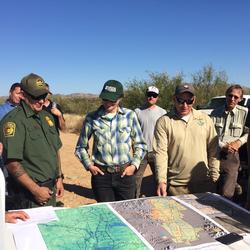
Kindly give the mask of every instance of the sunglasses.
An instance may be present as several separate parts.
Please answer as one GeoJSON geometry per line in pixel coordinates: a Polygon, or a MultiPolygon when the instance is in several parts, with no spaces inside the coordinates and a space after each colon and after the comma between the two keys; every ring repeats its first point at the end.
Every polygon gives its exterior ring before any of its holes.
{"type": "Polygon", "coordinates": [[[232,99],[233,97],[236,101],[237,100],[241,97],[231,94],[228,94],[228,97],[232,99]]]}
{"type": "Polygon", "coordinates": [[[193,98],[191,99],[187,99],[187,100],[177,97],[176,96],[176,100],[178,103],[183,105],[185,102],[188,106],[189,105],[193,104],[194,100],[193,98]]]}
{"type": "Polygon", "coordinates": [[[147,95],[147,97],[150,97],[157,98],[158,96],[159,95],[153,92],[149,92],[145,95],[147,95]]]}
{"type": "Polygon", "coordinates": [[[36,101],[45,100],[48,94],[47,93],[36,97],[32,95],[28,94],[32,99],[36,101]]]}

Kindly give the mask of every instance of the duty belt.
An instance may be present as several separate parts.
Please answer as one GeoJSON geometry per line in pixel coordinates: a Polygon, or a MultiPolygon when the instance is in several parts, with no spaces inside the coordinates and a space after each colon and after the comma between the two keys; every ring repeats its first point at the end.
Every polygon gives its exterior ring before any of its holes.
{"type": "Polygon", "coordinates": [[[94,163],[94,165],[101,169],[103,172],[107,172],[112,174],[115,173],[122,173],[129,165],[130,167],[130,162],[127,163],[119,165],[111,165],[113,166],[106,165],[101,165],[97,163],[94,163]]]}

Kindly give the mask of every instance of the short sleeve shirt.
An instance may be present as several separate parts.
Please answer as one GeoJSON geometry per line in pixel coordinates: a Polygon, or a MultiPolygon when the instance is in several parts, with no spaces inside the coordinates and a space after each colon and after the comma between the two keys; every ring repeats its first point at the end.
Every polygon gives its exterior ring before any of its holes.
{"type": "Polygon", "coordinates": [[[55,127],[54,121],[51,115],[47,112],[43,110],[37,114],[24,102],[22,101],[19,107],[13,110],[7,115],[3,119],[0,124],[0,141],[2,141],[4,149],[3,154],[3,158],[5,161],[9,159],[15,159],[20,161],[22,166],[30,177],[35,181],[43,181],[56,178],[58,174],[58,165],[57,152],[62,145],[55,127]]]}

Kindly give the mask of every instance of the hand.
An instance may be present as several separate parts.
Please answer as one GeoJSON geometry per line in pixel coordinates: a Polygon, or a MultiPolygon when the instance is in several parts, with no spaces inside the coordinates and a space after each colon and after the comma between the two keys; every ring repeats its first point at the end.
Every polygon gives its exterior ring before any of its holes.
{"type": "Polygon", "coordinates": [[[13,211],[9,212],[6,212],[5,215],[5,221],[8,223],[16,223],[17,221],[17,219],[22,219],[20,220],[27,221],[25,220],[29,219],[29,215],[27,214],[23,211],[13,211]]]}
{"type": "Polygon", "coordinates": [[[98,173],[102,175],[104,175],[104,172],[100,171],[102,170],[96,166],[93,165],[89,167],[89,169],[93,176],[94,175],[98,175],[98,173]]]}
{"type": "Polygon", "coordinates": [[[45,205],[51,197],[53,193],[54,192],[47,187],[41,187],[39,186],[38,188],[33,191],[33,194],[36,201],[41,205],[45,205]]]}
{"type": "Polygon", "coordinates": [[[234,153],[235,151],[235,149],[228,143],[226,143],[226,145],[222,147],[222,151],[226,153],[234,153]]]}
{"type": "Polygon", "coordinates": [[[160,196],[166,197],[167,196],[167,192],[166,190],[167,186],[166,183],[162,182],[158,184],[157,191],[157,195],[160,196]]]}
{"type": "Polygon", "coordinates": [[[231,148],[235,151],[238,151],[241,146],[241,141],[239,140],[235,140],[237,141],[234,141],[230,143],[229,144],[231,148]]]}
{"type": "Polygon", "coordinates": [[[56,196],[57,198],[61,198],[63,196],[64,192],[63,180],[61,177],[57,179],[56,184],[56,196]]]}
{"type": "Polygon", "coordinates": [[[0,157],[2,155],[3,147],[3,145],[0,141],[0,157]]]}
{"type": "Polygon", "coordinates": [[[62,114],[59,109],[55,108],[52,108],[51,111],[51,113],[58,117],[62,116],[62,114]]]}
{"type": "Polygon", "coordinates": [[[133,165],[129,165],[131,166],[126,167],[121,176],[123,178],[126,174],[128,176],[132,176],[134,173],[136,169],[137,168],[133,165]]]}

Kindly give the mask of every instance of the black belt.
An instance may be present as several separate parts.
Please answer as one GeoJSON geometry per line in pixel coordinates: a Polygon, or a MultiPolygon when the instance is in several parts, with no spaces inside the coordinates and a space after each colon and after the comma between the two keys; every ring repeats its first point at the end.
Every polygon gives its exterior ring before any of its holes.
{"type": "Polygon", "coordinates": [[[131,163],[129,162],[124,164],[118,165],[114,165],[110,166],[106,165],[101,165],[97,163],[94,163],[94,166],[96,166],[102,170],[103,172],[107,172],[112,174],[115,173],[120,173],[124,172],[124,171],[127,167],[131,165],[131,163]]]}

